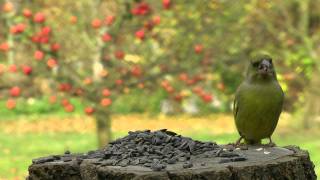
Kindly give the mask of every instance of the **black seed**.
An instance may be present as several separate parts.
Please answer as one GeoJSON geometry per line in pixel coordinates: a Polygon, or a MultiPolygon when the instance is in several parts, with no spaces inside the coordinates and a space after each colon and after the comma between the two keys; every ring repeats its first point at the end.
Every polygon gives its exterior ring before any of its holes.
{"type": "Polygon", "coordinates": [[[219,157],[234,157],[239,156],[239,154],[231,152],[221,152],[219,155],[219,157]]]}
{"type": "Polygon", "coordinates": [[[63,153],[65,154],[70,154],[72,153],[68,150],[63,153]]]}
{"type": "Polygon", "coordinates": [[[173,157],[174,158],[168,159],[167,163],[170,164],[175,164],[177,162],[177,158],[173,157]]]}
{"type": "MultiPolygon", "coordinates": [[[[187,168],[193,167],[193,164],[189,160],[202,157],[212,158],[221,157],[226,157],[221,159],[219,163],[222,163],[234,161],[242,161],[247,159],[236,153],[237,151],[232,152],[231,148],[227,151],[223,151],[223,147],[218,146],[215,142],[203,142],[179,135],[165,129],[160,130],[151,132],[150,130],[138,131],[132,131],[126,136],[109,143],[104,149],[94,151],[90,151],[86,154],[73,154],[69,151],[65,151],[65,155],[61,156],[48,157],[40,159],[33,160],[33,163],[43,163],[62,159],[61,160],[66,162],[75,159],[79,165],[84,159],[95,159],[94,164],[101,166],[121,166],[136,165],[148,167],[155,171],[160,171],[165,168],[169,164],[174,164],[180,162],[185,162],[182,167],[187,168]]],[[[205,163],[201,163],[200,166],[205,166],[205,163]]]]}
{"type": "Polygon", "coordinates": [[[231,161],[236,161],[234,162],[239,161],[244,161],[248,159],[244,157],[235,157],[231,159],[233,160],[231,161]]]}
{"type": "Polygon", "coordinates": [[[248,146],[247,145],[243,145],[239,147],[241,148],[239,149],[244,150],[248,150],[248,146]]]}
{"type": "Polygon", "coordinates": [[[220,160],[219,163],[227,163],[232,161],[228,158],[224,158],[220,160]]]}
{"type": "Polygon", "coordinates": [[[191,162],[187,162],[183,164],[183,168],[189,168],[193,167],[193,164],[191,162]]]}
{"type": "Polygon", "coordinates": [[[51,162],[55,160],[56,159],[52,156],[47,156],[49,157],[43,157],[35,159],[32,160],[33,165],[34,164],[38,164],[47,162],[51,162]]]}
{"type": "Polygon", "coordinates": [[[67,162],[72,160],[72,157],[68,156],[63,156],[61,159],[62,161],[67,162]]]}
{"type": "Polygon", "coordinates": [[[150,163],[145,163],[144,166],[147,167],[151,167],[153,165],[150,163]]]}

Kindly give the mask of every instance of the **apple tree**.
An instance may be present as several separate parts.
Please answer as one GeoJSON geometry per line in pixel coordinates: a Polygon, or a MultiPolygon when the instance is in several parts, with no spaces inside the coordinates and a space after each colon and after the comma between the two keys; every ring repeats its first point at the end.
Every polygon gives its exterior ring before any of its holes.
{"type": "MultiPolygon", "coordinates": [[[[54,15],[50,13],[48,9],[42,9],[29,3],[6,1],[2,6],[1,23],[4,23],[6,28],[1,29],[0,44],[1,58],[7,61],[2,64],[3,71],[15,72],[17,76],[24,75],[20,79],[27,77],[32,80],[41,77],[51,82],[51,90],[50,103],[61,103],[66,112],[74,112],[74,107],[67,97],[79,97],[86,105],[85,114],[95,116],[99,146],[105,145],[111,138],[111,126],[112,104],[118,97],[128,93],[133,89],[138,89],[144,92],[145,96],[141,97],[141,101],[150,96],[157,88],[161,88],[166,92],[168,97],[178,103],[194,94],[207,104],[213,101],[213,95],[211,89],[213,77],[211,73],[212,55],[201,41],[194,41],[196,35],[190,26],[186,25],[185,20],[176,13],[175,4],[169,0],[164,0],[158,2],[138,1],[100,2],[91,6],[92,9],[88,9],[88,4],[82,3],[79,9],[91,11],[86,14],[76,12],[68,12],[60,11],[54,15]],[[110,11],[98,10],[105,7],[110,7],[110,11]],[[64,21],[56,21],[62,17],[64,21]]],[[[18,83],[7,88],[8,95],[7,107],[11,109],[15,108],[16,103],[15,99],[24,95],[25,87],[18,83]]],[[[225,88],[224,84],[218,81],[217,86],[222,92],[225,88]]],[[[194,18],[188,23],[197,23],[194,18]]]]}

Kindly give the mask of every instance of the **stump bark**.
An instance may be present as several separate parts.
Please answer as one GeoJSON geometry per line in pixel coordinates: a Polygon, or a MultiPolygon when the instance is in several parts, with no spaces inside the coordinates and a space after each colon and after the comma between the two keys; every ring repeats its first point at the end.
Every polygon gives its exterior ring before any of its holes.
{"type": "MultiPolygon", "coordinates": [[[[314,165],[310,159],[308,152],[303,150],[296,146],[278,147],[264,147],[250,146],[248,150],[234,150],[242,154],[248,159],[245,161],[233,162],[223,161],[223,159],[211,158],[201,158],[191,159],[193,166],[189,168],[184,168],[182,163],[170,165],[165,169],[160,171],[153,171],[148,168],[140,166],[129,166],[125,167],[115,166],[106,166],[101,163],[99,159],[85,159],[81,161],[75,157],[65,161],[42,162],[32,164],[29,168],[29,180],[45,179],[52,180],[57,179],[74,180],[78,179],[89,180],[107,179],[118,180],[140,179],[147,180],[163,180],[167,179],[172,180],[200,179],[215,180],[213,179],[226,180],[233,180],[266,179],[264,180],[277,179],[311,180],[316,179],[314,165]]],[[[54,158],[52,155],[46,158],[54,158]]]]}

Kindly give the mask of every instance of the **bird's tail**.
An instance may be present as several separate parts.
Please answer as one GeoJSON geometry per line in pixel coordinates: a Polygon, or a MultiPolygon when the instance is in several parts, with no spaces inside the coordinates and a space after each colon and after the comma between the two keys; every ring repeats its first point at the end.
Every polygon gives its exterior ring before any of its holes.
{"type": "Polygon", "coordinates": [[[261,140],[251,140],[245,139],[245,144],[252,145],[257,145],[261,144],[261,140]]]}

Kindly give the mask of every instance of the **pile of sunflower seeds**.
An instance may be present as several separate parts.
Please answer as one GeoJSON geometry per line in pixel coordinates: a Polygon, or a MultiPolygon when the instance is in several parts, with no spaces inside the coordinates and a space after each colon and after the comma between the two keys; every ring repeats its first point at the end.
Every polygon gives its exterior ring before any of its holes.
{"type": "MultiPolygon", "coordinates": [[[[198,157],[210,158],[215,157],[221,157],[220,163],[225,163],[235,161],[243,161],[247,159],[232,150],[227,150],[213,142],[203,142],[184,137],[166,129],[155,131],[146,130],[142,131],[129,132],[127,136],[116,140],[110,143],[103,149],[95,151],[89,151],[87,154],[75,155],[80,164],[83,159],[99,159],[97,164],[104,166],[120,166],[124,167],[129,166],[141,166],[148,167],[155,171],[159,171],[166,168],[170,164],[182,163],[182,168],[189,168],[193,167],[191,159],[198,157]]],[[[33,163],[41,163],[51,161],[71,161],[72,157],[68,150],[63,156],[58,156],[46,157],[46,159],[39,159],[33,160],[33,163]]]]}

